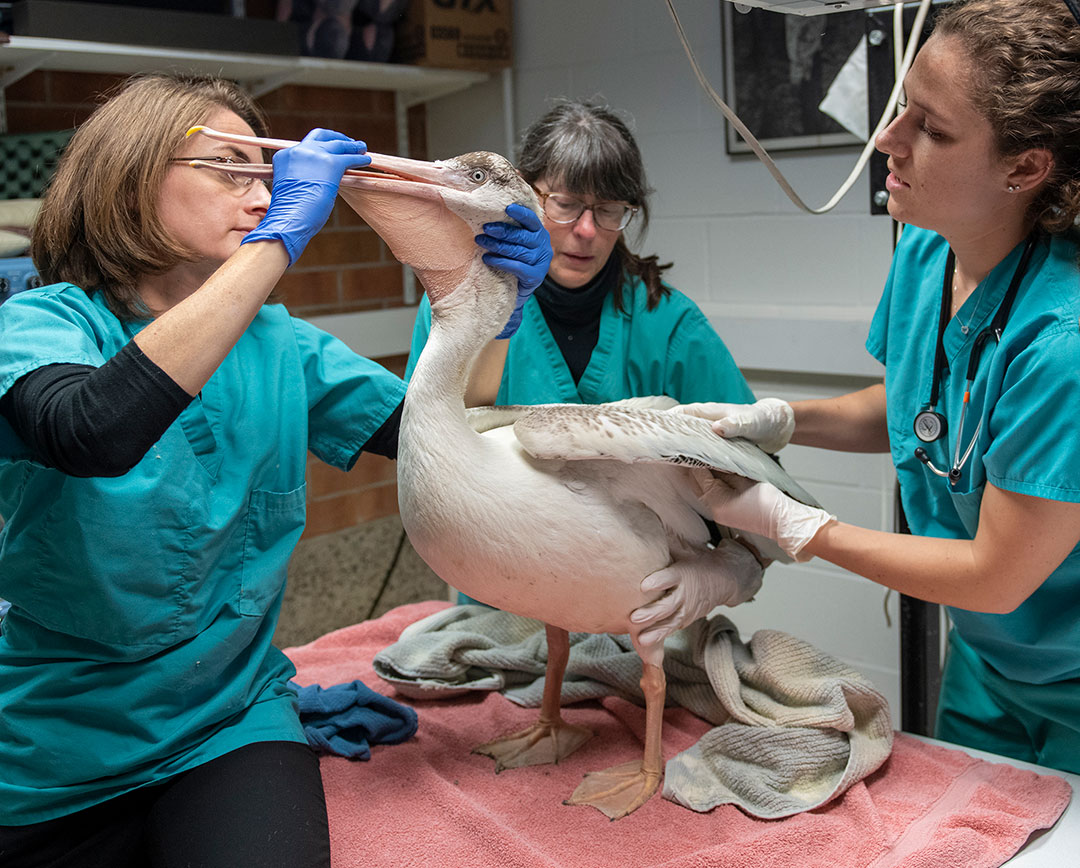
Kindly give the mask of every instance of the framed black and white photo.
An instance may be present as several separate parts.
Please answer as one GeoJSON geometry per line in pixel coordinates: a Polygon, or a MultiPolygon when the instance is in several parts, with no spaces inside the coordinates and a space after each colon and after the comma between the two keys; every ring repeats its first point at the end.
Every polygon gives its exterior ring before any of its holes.
{"type": "MultiPolygon", "coordinates": [[[[866,12],[856,11],[814,16],[799,16],[752,8],[746,12],[737,11],[733,3],[719,0],[722,14],[724,61],[724,99],[758,139],[769,151],[859,145],[864,141],[819,108],[831,85],[865,36],[866,12]]],[[[727,153],[748,153],[751,149],[730,123],[726,123],[727,153]]]]}

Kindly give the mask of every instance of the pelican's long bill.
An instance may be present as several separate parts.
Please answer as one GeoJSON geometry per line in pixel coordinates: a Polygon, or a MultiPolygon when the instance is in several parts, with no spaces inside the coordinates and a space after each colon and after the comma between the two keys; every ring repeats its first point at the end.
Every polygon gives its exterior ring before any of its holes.
{"type": "MultiPolygon", "coordinates": [[[[461,177],[460,169],[452,163],[441,161],[431,162],[369,152],[372,162],[367,168],[347,169],[341,182],[343,186],[373,192],[382,191],[415,196],[421,198],[433,198],[439,195],[437,189],[425,189],[432,185],[467,192],[475,187],[475,183],[461,177]]],[[[217,141],[249,145],[271,150],[280,150],[300,143],[292,140],[258,137],[222,132],[203,126],[195,126],[187,131],[187,136],[198,134],[217,141]]],[[[229,164],[192,160],[191,165],[265,180],[273,177],[273,167],[271,163],[229,164]]]]}

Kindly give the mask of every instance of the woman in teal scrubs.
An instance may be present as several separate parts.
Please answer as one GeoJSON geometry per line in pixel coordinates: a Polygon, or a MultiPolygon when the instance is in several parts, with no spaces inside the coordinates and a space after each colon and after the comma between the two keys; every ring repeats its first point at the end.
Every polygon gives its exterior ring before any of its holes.
{"type": "Polygon", "coordinates": [[[840,398],[792,403],[768,399],[751,408],[698,407],[687,410],[712,418],[719,434],[856,451],[891,451],[911,536],[861,529],[791,501],[770,486],[703,482],[718,521],[774,537],[800,559],[816,555],[906,594],[948,606],[952,621],[935,734],[942,739],[1080,773],[1080,546],[1080,280],[1077,223],[1080,202],[1080,22],[1061,0],[972,0],[945,9],[905,80],[906,106],[876,142],[889,157],[889,212],[906,226],[866,345],[885,366],[885,383],[840,398]]]}
{"type": "MultiPolygon", "coordinates": [[[[496,339],[483,351],[472,374],[466,399],[468,405],[564,403],[600,403],[633,397],[666,395],[682,403],[704,401],[753,402],[753,394],[720,337],[694,302],[664,282],[657,256],[637,256],[626,243],[623,232],[634,223],[643,236],[649,221],[648,188],[640,149],[624,122],[612,110],[589,102],[561,101],[526,130],[517,168],[542,198],[544,226],[551,236],[553,256],[546,278],[523,308],[521,325],[511,341],[496,339]]],[[[746,600],[760,584],[762,565],[738,543],[726,540],[710,557],[708,569],[680,562],[648,579],[652,590],[672,588],[662,601],[650,607],[646,616],[653,629],[665,635],[688,614],[701,615],[713,607],[708,601],[746,600]]],[[[418,312],[406,374],[408,379],[429,336],[431,309],[425,297],[418,312]]],[[[499,240],[507,230],[498,225],[485,227],[489,235],[499,240]]],[[[498,240],[487,240],[480,245],[498,253],[498,240]]],[[[462,594],[459,602],[473,602],[462,594]]]]}
{"type": "MultiPolygon", "coordinates": [[[[369,164],[364,143],[321,129],[275,155],[272,190],[251,178],[192,166],[193,159],[229,164],[264,161],[260,149],[184,133],[197,124],[246,136],[267,134],[262,113],[239,87],[224,81],[153,76],[132,80],[76,132],[55,174],[34,232],[33,257],[46,286],[18,294],[0,307],[0,569],[0,595],[10,601],[0,643],[0,864],[15,866],[329,866],[329,839],[319,765],[300,727],[289,659],[270,645],[282,599],[288,559],[304,525],[306,452],[347,470],[365,449],[394,457],[403,381],[267,299],[276,283],[330,214],[344,170],[369,164]]],[[[533,214],[536,240],[546,238],[533,214]]]]}
{"type": "MultiPolygon", "coordinates": [[[[473,404],[599,403],[637,396],[666,395],[683,403],[695,401],[750,402],[754,396],[719,336],[692,300],[663,282],[658,257],[633,254],[623,235],[632,224],[643,235],[649,222],[648,189],[640,150],[625,123],[610,109],[585,102],[563,101],[531,125],[524,135],[518,169],[540,194],[554,254],[545,280],[524,307],[522,323],[513,340],[492,342],[473,377],[467,402],[473,404]]],[[[410,376],[430,331],[430,307],[425,297],[416,320],[406,378],[410,376]]]]}

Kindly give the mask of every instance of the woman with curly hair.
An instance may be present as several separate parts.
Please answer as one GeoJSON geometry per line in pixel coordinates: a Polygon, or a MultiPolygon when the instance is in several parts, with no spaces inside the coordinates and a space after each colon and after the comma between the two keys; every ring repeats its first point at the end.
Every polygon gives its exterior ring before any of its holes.
{"type": "Polygon", "coordinates": [[[952,623],[934,734],[942,739],[1080,773],[1080,431],[1075,421],[1080,398],[1080,285],[1076,223],[1080,210],[1080,21],[1062,0],[972,0],[946,8],[906,77],[904,109],[876,141],[888,158],[889,213],[906,226],[896,251],[885,291],[872,323],[866,348],[885,365],[885,382],[840,398],[793,403],[767,398],[749,408],[705,406],[684,409],[714,420],[714,430],[779,447],[790,442],[842,451],[891,451],[912,536],[862,529],[796,503],[769,485],[734,486],[721,479],[704,483],[717,521],[778,539],[793,556],[818,556],[902,593],[947,606],[952,623]]]}

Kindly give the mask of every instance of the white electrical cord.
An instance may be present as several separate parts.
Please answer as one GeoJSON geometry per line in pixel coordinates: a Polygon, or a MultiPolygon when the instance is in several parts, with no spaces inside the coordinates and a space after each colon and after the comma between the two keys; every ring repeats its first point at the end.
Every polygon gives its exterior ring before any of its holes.
{"type": "MultiPolygon", "coordinates": [[[[833,209],[854,184],[875,149],[875,139],[892,119],[903,84],[904,77],[911,65],[932,0],[921,0],[914,22],[910,39],[896,73],[894,85],[881,118],[869,138],[852,172],[830,200],[818,209],[808,206],[793,189],[766,150],[735,113],[715,91],[701,70],[691,49],[680,21],[671,0],[665,0],[680,39],[698,81],[714,103],[745,140],[787,195],[796,206],[811,214],[823,214],[833,209]]],[[[902,14],[903,2],[895,5],[894,29],[901,29],[896,22],[902,14]]]]}

